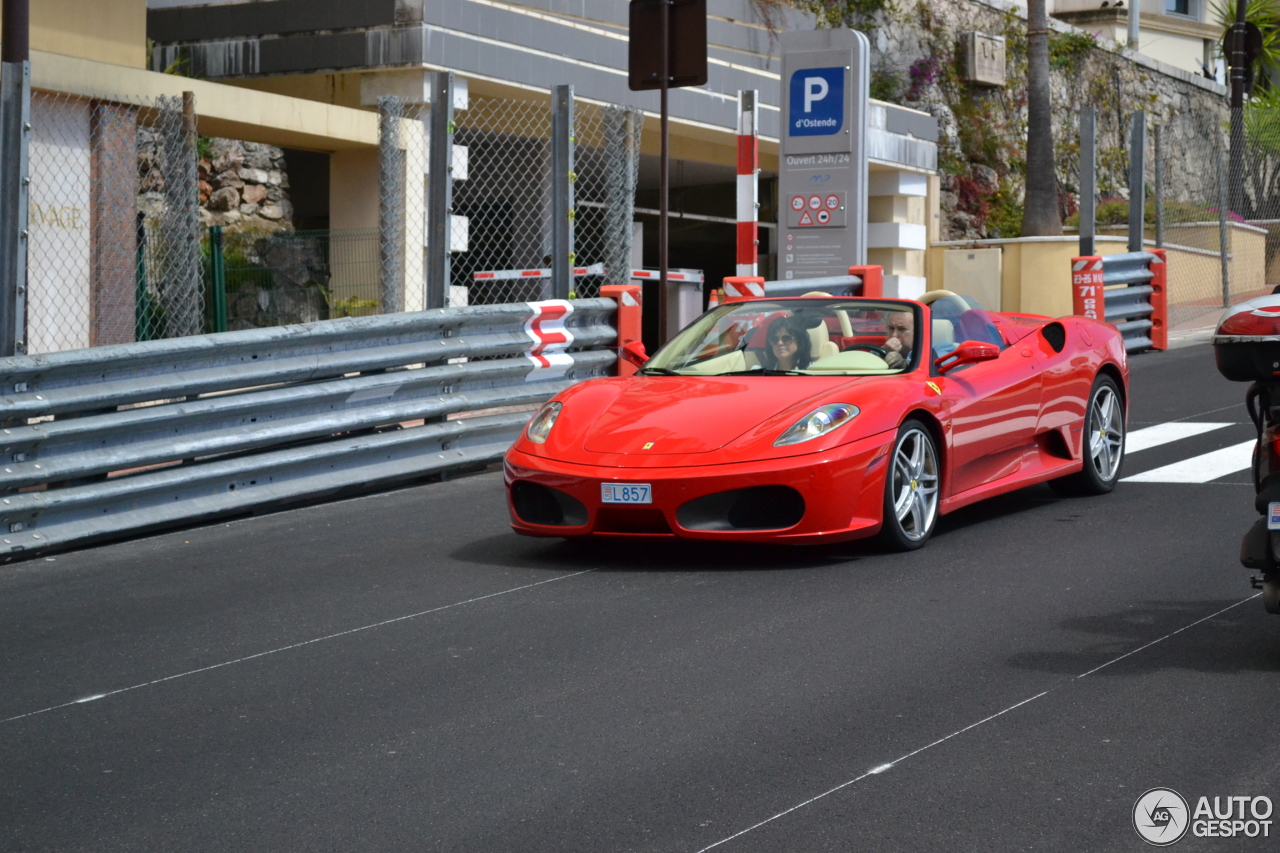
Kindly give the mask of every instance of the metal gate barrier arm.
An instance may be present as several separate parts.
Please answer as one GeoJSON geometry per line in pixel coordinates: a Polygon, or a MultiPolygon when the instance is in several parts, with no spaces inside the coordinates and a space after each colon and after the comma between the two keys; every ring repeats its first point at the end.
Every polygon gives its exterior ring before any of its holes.
{"type": "Polygon", "coordinates": [[[797,297],[812,292],[828,293],[833,296],[856,296],[878,298],[883,297],[883,268],[878,265],[861,265],[850,267],[848,276],[842,276],[766,281],[761,277],[742,277],[736,276],[723,278],[725,303],[760,297],[797,297]]]}
{"type": "Polygon", "coordinates": [[[287,501],[293,502],[497,461],[528,419],[529,411],[448,419],[452,415],[540,403],[579,379],[616,373],[618,333],[612,324],[618,309],[613,298],[446,309],[116,346],[44,356],[0,358],[0,558],[6,561],[40,551],[287,501]]]}

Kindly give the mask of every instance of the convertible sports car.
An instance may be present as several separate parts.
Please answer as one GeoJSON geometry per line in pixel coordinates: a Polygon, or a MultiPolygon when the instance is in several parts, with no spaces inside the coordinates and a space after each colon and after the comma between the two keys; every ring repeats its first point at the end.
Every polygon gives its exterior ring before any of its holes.
{"type": "Polygon", "coordinates": [[[1124,448],[1128,368],[1122,338],[1113,326],[1081,317],[1052,318],[985,311],[970,298],[935,290],[918,301],[821,296],[757,299],[723,305],[700,317],[647,360],[637,344],[627,354],[643,366],[637,375],[589,380],[567,389],[539,410],[504,459],[513,529],[525,535],[566,537],[612,535],[812,543],[878,536],[891,548],[909,551],[926,543],[940,515],[991,496],[1048,480],[1062,492],[1099,494],[1111,491],[1118,477],[1124,448]]]}

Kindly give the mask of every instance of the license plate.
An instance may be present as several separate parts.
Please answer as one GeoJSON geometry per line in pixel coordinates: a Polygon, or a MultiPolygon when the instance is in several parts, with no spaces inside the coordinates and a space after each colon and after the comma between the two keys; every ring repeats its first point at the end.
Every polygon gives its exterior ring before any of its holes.
{"type": "Polygon", "coordinates": [[[652,500],[651,484],[604,483],[600,486],[602,490],[601,497],[603,503],[626,504],[651,504],[652,500]]]}
{"type": "Polygon", "coordinates": [[[1269,530],[1280,530],[1280,502],[1270,502],[1268,510],[1268,522],[1267,526],[1269,530]]]}

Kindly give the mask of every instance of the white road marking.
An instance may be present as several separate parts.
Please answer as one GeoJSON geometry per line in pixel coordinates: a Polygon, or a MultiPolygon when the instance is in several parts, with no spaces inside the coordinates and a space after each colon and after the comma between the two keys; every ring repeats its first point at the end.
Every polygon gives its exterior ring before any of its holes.
{"type": "MultiPolygon", "coordinates": [[[[1018,702],[1000,711],[885,764],[880,765],[854,778],[701,849],[696,853],[704,853],[729,842],[869,777],[883,773],[904,761],[921,753],[1060,689],[1060,685],[1018,702]]],[[[1263,593],[1257,593],[1132,650],[1086,672],[1072,678],[1070,682],[1075,682],[1228,611],[1259,597],[1263,593]]]]}
{"type": "Polygon", "coordinates": [[[1124,478],[1121,482],[1172,483],[1205,483],[1251,467],[1255,439],[1244,442],[1124,478]]]}
{"type": "Polygon", "coordinates": [[[1125,453],[1135,453],[1146,449],[1234,425],[1231,423],[1213,423],[1169,422],[1129,432],[1125,440],[1125,453]]]}
{"type": "Polygon", "coordinates": [[[588,569],[496,592],[359,627],[303,641],[239,658],[164,677],[151,681],[100,693],[0,720],[0,724],[6,723],[79,704],[87,703],[123,693],[244,662],[404,621],[493,598],[533,588],[595,571],[595,569],[588,569]]]}

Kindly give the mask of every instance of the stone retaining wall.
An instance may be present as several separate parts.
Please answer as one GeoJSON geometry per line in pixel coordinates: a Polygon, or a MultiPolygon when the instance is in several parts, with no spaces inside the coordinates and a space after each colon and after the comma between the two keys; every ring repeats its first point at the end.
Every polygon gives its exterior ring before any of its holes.
{"type": "Polygon", "coordinates": [[[200,215],[202,226],[220,225],[232,230],[270,231],[293,228],[293,208],[288,195],[289,185],[287,167],[283,150],[271,145],[218,138],[210,141],[209,157],[199,160],[200,215]]]}
{"type": "MultiPolygon", "coordinates": [[[[878,13],[871,28],[873,96],[929,112],[938,119],[944,240],[1015,236],[1020,223],[1025,174],[1026,106],[1026,23],[1023,9],[1001,0],[900,0],[888,11],[878,13]],[[1006,37],[1006,86],[978,87],[963,81],[962,36],[971,31],[1006,37]]],[[[1228,113],[1225,86],[1123,50],[1118,46],[1051,18],[1052,95],[1056,162],[1063,216],[1076,211],[1079,180],[1079,111],[1086,103],[1096,106],[1098,117],[1099,196],[1127,198],[1128,135],[1133,110],[1148,109],[1151,128],[1160,127],[1167,171],[1166,197],[1203,208],[1217,204],[1217,154],[1228,113]]]]}

